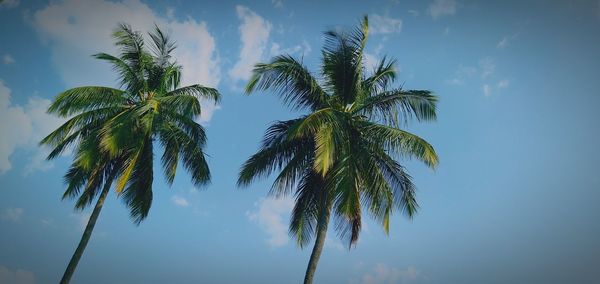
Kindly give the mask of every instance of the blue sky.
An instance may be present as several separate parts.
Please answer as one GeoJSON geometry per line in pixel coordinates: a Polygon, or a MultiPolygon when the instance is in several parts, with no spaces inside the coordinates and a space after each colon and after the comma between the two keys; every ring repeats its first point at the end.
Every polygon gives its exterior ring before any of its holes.
{"type": "Polygon", "coordinates": [[[194,189],[183,171],[169,189],[161,177],[154,180],[155,199],[149,218],[138,227],[133,225],[123,204],[113,195],[108,198],[89,245],[73,279],[75,283],[300,283],[311,250],[300,250],[287,237],[287,221],[292,201],[266,199],[272,177],[239,191],[234,184],[241,163],[256,150],[268,123],[298,115],[283,107],[277,98],[264,93],[245,97],[241,92],[253,64],[283,52],[302,57],[312,70],[317,70],[323,31],[330,28],[353,26],[365,13],[370,16],[371,34],[367,48],[367,65],[387,54],[398,59],[399,83],[410,89],[430,89],[440,97],[438,122],[409,126],[410,130],[431,141],[442,160],[435,173],[415,162],[405,161],[418,186],[421,211],[411,222],[398,215],[392,220],[389,237],[369,219],[356,249],[346,250],[331,231],[317,271],[316,283],[545,283],[594,283],[599,279],[600,249],[600,176],[597,172],[600,156],[596,147],[600,144],[599,112],[600,100],[600,1],[471,1],[463,0],[391,1],[171,1],[32,1],[4,0],[0,8],[0,283],[57,283],[79,239],[89,211],[74,212],[72,202],[59,200],[64,188],[62,177],[70,160],[68,155],[50,163],[43,160],[47,150],[36,147],[37,141],[62,121],[44,113],[50,99],[64,89],[82,85],[116,85],[109,66],[90,57],[94,52],[114,52],[109,35],[118,22],[128,22],[137,30],[146,30],[156,23],[171,33],[178,43],[177,58],[184,66],[184,83],[200,82],[218,88],[224,96],[220,106],[204,105],[201,121],[207,128],[209,161],[213,175],[212,185],[200,190],[194,189]]]}

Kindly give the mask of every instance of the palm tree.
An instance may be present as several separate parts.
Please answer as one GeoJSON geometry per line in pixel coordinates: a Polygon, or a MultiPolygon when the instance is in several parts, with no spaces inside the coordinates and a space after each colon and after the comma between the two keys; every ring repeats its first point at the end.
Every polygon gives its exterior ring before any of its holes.
{"type": "Polygon", "coordinates": [[[201,111],[199,99],[203,98],[218,102],[221,97],[217,90],[197,84],[179,88],[182,68],[170,56],[175,47],[174,42],[157,27],[150,34],[151,46],[147,49],[142,34],[132,30],[130,26],[123,24],[112,34],[120,51],[119,57],[100,52],[93,57],[109,62],[120,77],[121,89],[94,86],[80,87],[67,90],[57,96],[49,107],[48,112],[63,117],[71,117],[64,124],[44,138],[40,143],[54,147],[47,158],[52,160],[72,145],[74,150],[74,158],[65,178],[67,186],[62,198],[77,198],[75,209],[85,209],[97,198],[96,203],[79,244],[68,265],[60,283],[69,282],[88,242],[109,190],[113,184],[115,191],[129,209],[134,223],[138,225],[147,217],[152,203],[153,161],[155,142],[159,142],[163,152],[161,160],[167,182],[172,185],[179,161],[190,174],[193,184],[200,187],[210,182],[210,172],[202,149],[207,141],[204,128],[193,120],[201,111]]]}
{"type": "Polygon", "coordinates": [[[383,226],[385,232],[389,233],[389,217],[397,209],[409,217],[413,217],[418,207],[415,196],[415,187],[405,169],[397,160],[403,158],[416,158],[433,169],[439,162],[433,147],[421,138],[399,128],[412,118],[421,121],[431,121],[436,119],[436,109],[437,97],[425,90],[406,90],[390,87],[397,75],[394,68],[395,61],[383,58],[372,72],[366,74],[364,64],[364,50],[368,34],[368,20],[366,16],[359,26],[349,32],[335,30],[326,32],[319,79],[315,78],[301,62],[288,55],[277,56],[269,63],[256,65],[246,88],[247,95],[256,90],[271,90],[281,97],[285,104],[296,110],[304,110],[309,113],[296,119],[275,122],[267,130],[260,149],[244,163],[240,172],[238,185],[247,186],[257,178],[278,172],[269,194],[278,197],[294,194],[295,202],[288,231],[302,249],[316,236],[315,242],[306,272],[304,283],[311,283],[324,245],[329,222],[332,214],[338,236],[351,247],[356,244],[361,229],[363,209],[383,226]]]}

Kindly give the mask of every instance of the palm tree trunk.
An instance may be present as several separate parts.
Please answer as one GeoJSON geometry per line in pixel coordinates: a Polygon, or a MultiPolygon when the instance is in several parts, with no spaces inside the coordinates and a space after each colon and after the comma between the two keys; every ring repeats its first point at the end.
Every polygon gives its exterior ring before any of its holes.
{"type": "Polygon", "coordinates": [[[112,183],[113,178],[112,176],[107,179],[105,184],[89,219],[83,234],[79,243],[66,269],[60,282],[60,284],[68,284],[71,278],[75,271],[77,265],[91,237],[94,228],[112,183]]]}
{"type": "Polygon", "coordinates": [[[317,266],[319,260],[323,249],[326,237],[330,214],[330,210],[329,206],[327,202],[323,202],[317,225],[317,231],[315,243],[311,255],[305,275],[304,284],[312,284],[314,276],[317,266]]]}

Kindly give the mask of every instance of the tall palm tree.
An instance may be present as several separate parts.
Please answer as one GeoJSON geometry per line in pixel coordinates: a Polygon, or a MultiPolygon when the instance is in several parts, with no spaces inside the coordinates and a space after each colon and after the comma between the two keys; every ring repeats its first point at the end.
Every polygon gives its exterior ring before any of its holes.
{"type": "Polygon", "coordinates": [[[67,90],[57,96],[49,107],[48,112],[69,119],[39,143],[54,147],[47,159],[54,159],[70,146],[74,147],[74,159],[65,177],[67,188],[62,198],[77,198],[75,209],[85,209],[97,198],[96,203],[79,244],[68,265],[60,283],[69,282],[89,240],[110,188],[114,183],[114,190],[130,210],[131,217],[138,226],[147,216],[152,203],[153,161],[155,142],[159,144],[163,151],[161,162],[167,182],[172,185],[179,161],[190,174],[193,183],[197,186],[206,185],[210,180],[210,172],[202,149],[207,141],[204,128],[193,120],[201,111],[199,99],[203,98],[218,102],[221,97],[217,90],[197,84],[179,88],[182,68],[170,56],[175,47],[174,42],[157,27],[149,36],[152,44],[147,48],[141,33],[132,30],[130,26],[123,24],[112,34],[120,51],[118,57],[101,52],[93,57],[109,62],[120,77],[120,89],[94,86],[80,87],[67,90]]]}
{"type": "Polygon", "coordinates": [[[287,121],[279,121],[270,126],[266,132],[260,149],[244,163],[240,172],[238,185],[246,186],[257,178],[278,172],[269,194],[279,197],[294,193],[295,203],[290,219],[289,232],[301,248],[308,244],[312,237],[316,237],[303,283],[311,283],[324,245],[329,221],[333,215],[338,236],[351,247],[356,244],[361,229],[363,209],[383,226],[385,233],[389,232],[389,219],[394,210],[398,210],[412,218],[418,207],[415,196],[415,187],[405,169],[397,160],[404,158],[416,158],[433,169],[439,162],[433,147],[421,138],[400,128],[413,118],[419,121],[435,121],[437,97],[425,90],[408,90],[390,87],[397,75],[394,68],[395,61],[383,58],[372,72],[365,72],[364,61],[364,50],[368,34],[368,20],[366,16],[359,26],[348,32],[334,30],[326,32],[319,79],[315,78],[301,62],[288,55],[277,56],[269,63],[256,65],[246,88],[247,95],[256,90],[271,90],[283,99],[284,103],[293,109],[308,111],[306,115],[287,121]]]}

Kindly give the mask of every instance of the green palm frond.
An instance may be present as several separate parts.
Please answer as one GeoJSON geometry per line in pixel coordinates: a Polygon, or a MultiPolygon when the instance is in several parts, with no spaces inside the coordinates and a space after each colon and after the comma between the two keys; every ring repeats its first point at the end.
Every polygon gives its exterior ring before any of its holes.
{"type": "Polygon", "coordinates": [[[53,100],[48,109],[48,113],[55,114],[64,117],[83,112],[100,108],[111,107],[123,107],[127,102],[123,96],[124,92],[120,90],[106,87],[91,86],[89,87],[81,87],[70,89],[61,93],[53,100]]]}
{"type": "Polygon", "coordinates": [[[198,99],[206,99],[215,103],[216,105],[220,101],[221,97],[219,93],[216,89],[196,84],[197,85],[192,85],[173,90],[165,94],[165,96],[179,96],[181,95],[192,96],[198,99]]]}
{"type": "Polygon", "coordinates": [[[296,154],[304,151],[307,144],[305,140],[301,139],[296,139],[294,140],[284,141],[271,147],[263,148],[249,158],[244,164],[240,172],[237,184],[242,187],[250,184],[254,180],[261,177],[265,177],[275,171],[285,166],[296,154]]]}
{"type": "Polygon", "coordinates": [[[309,70],[290,55],[282,55],[274,58],[270,63],[264,64],[257,64],[253,70],[253,74],[246,87],[246,93],[250,93],[256,90],[271,90],[278,94],[283,100],[286,105],[291,106],[292,109],[298,109],[307,108],[314,111],[327,105],[327,96],[309,70]]]}
{"type": "Polygon", "coordinates": [[[435,168],[438,164],[438,157],[433,147],[423,139],[411,133],[396,128],[374,123],[363,123],[362,129],[367,137],[374,143],[379,144],[387,150],[401,157],[415,158],[423,162],[431,168],[435,168]]]}
{"type": "Polygon", "coordinates": [[[164,69],[170,64],[171,53],[176,47],[175,42],[170,39],[169,35],[163,33],[161,29],[156,25],[154,31],[150,32],[149,35],[152,41],[153,45],[151,46],[151,50],[153,54],[155,63],[159,68],[164,69]]]}
{"type": "Polygon", "coordinates": [[[132,100],[137,99],[137,92],[142,89],[144,85],[144,81],[143,74],[140,73],[139,70],[133,70],[130,65],[120,58],[106,53],[99,53],[92,56],[97,59],[106,61],[112,65],[113,70],[117,72],[118,74],[120,84],[120,88],[125,88],[128,92],[127,97],[132,100]]]}
{"type": "MultiPolygon", "coordinates": [[[[363,80],[363,88],[365,91],[364,95],[369,95],[383,91],[387,90],[390,84],[394,82],[396,78],[396,70],[395,68],[396,60],[390,59],[384,56],[379,62],[372,75],[363,80]]],[[[362,101],[363,99],[359,100],[362,101]]]]}
{"type": "Polygon", "coordinates": [[[190,95],[184,94],[179,95],[155,97],[155,99],[160,105],[160,106],[164,112],[172,113],[175,116],[183,116],[189,118],[193,118],[201,114],[201,106],[199,100],[195,97],[190,95]]]}
{"type": "MultiPolygon", "coordinates": [[[[146,138],[141,146],[140,150],[136,154],[135,159],[131,161],[126,170],[127,171],[131,171],[127,173],[126,188],[122,192],[123,201],[130,210],[130,215],[134,222],[139,225],[147,216],[151,206],[153,195],[152,191],[153,175],[153,148],[152,139],[146,138]],[[133,166],[130,170],[129,166],[133,166]]],[[[120,186],[121,178],[117,182],[117,187],[120,186]]]]}
{"type": "Polygon", "coordinates": [[[379,119],[385,123],[389,123],[395,126],[399,126],[398,121],[399,116],[406,123],[412,116],[419,121],[431,121],[436,119],[436,113],[437,97],[432,95],[430,91],[422,90],[412,90],[406,91],[400,89],[381,93],[365,99],[362,103],[355,105],[354,113],[369,115],[373,119],[379,119]]]}
{"type": "Polygon", "coordinates": [[[302,248],[308,244],[314,236],[318,220],[318,216],[322,206],[327,204],[324,187],[324,182],[320,174],[309,170],[303,173],[297,188],[294,207],[291,214],[289,229],[289,235],[296,240],[297,245],[302,248]],[[321,189],[320,191],[314,189],[321,189]]]}

